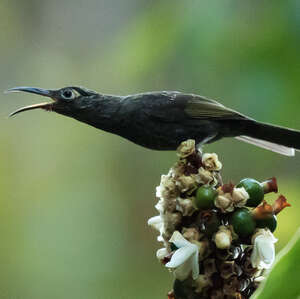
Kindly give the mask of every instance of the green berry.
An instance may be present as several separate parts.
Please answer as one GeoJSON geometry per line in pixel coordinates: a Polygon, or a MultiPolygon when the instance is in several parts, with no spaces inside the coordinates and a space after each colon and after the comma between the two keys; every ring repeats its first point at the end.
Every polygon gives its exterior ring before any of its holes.
{"type": "Polygon", "coordinates": [[[256,225],[251,213],[247,208],[242,208],[238,209],[234,212],[233,213],[230,219],[230,222],[232,225],[236,234],[237,234],[241,237],[247,237],[252,234],[253,234],[256,225]]]}
{"type": "Polygon", "coordinates": [[[260,228],[264,228],[267,227],[272,232],[274,232],[277,226],[277,217],[274,215],[270,215],[272,216],[267,217],[264,219],[257,219],[256,222],[256,226],[260,228]]]}
{"type": "Polygon", "coordinates": [[[197,208],[202,209],[209,209],[214,207],[214,201],[216,198],[218,194],[215,188],[214,188],[210,186],[204,186],[206,185],[199,187],[196,192],[195,204],[197,208]]]}
{"type": "Polygon", "coordinates": [[[247,179],[243,179],[236,187],[239,188],[244,187],[248,194],[249,194],[249,198],[247,201],[246,205],[250,207],[255,207],[259,205],[262,201],[264,197],[264,190],[260,183],[259,182],[255,180],[250,178],[245,178],[247,179]]]}

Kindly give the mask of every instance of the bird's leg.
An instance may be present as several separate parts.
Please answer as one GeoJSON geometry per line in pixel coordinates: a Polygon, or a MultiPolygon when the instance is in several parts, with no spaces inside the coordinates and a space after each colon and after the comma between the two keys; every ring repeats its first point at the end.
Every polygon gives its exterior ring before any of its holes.
{"type": "Polygon", "coordinates": [[[196,145],[196,147],[200,154],[202,154],[202,150],[204,145],[208,143],[209,143],[209,141],[215,138],[217,134],[213,134],[215,135],[211,135],[205,138],[200,142],[196,145]]]}
{"type": "Polygon", "coordinates": [[[223,180],[221,175],[218,171],[216,174],[216,177],[219,185],[223,185],[223,180]]]}

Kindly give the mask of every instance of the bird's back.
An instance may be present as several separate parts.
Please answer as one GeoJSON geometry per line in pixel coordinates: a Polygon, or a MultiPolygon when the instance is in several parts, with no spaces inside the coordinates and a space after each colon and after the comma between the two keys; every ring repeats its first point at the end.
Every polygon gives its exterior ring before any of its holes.
{"type": "Polygon", "coordinates": [[[218,125],[216,121],[212,122],[209,117],[198,118],[189,114],[189,109],[190,105],[194,105],[199,110],[205,111],[206,107],[210,105],[224,109],[224,106],[215,101],[196,95],[183,93],[175,91],[164,91],[160,92],[150,92],[127,96],[123,100],[123,104],[120,112],[126,120],[124,122],[124,126],[122,132],[123,136],[132,141],[149,148],[161,150],[174,150],[182,140],[189,138],[193,138],[200,142],[208,136],[217,135],[218,125]]]}

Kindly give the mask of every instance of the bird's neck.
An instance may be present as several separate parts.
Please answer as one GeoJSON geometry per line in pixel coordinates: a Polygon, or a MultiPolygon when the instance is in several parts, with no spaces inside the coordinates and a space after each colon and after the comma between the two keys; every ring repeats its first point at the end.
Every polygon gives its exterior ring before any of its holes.
{"type": "Polygon", "coordinates": [[[83,113],[81,121],[82,121],[99,129],[114,133],[116,132],[119,126],[120,121],[119,116],[119,112],[121,105],[121,97],[114,96],[108,95],[101,95],[91,106],[87,108],[86,113],[83,113]]]}
{"type": "Polygon", "coordinates": [[[102,130],[108,131],[115,134],[121,120],[120,120],[118,116],[121,105],[122,97],[115,96],[109,95],[100,95],[92,99],[88,99],[84,100],[74,109],[68,112],[58,112],[60,113],[73,118],[102,130]]]}

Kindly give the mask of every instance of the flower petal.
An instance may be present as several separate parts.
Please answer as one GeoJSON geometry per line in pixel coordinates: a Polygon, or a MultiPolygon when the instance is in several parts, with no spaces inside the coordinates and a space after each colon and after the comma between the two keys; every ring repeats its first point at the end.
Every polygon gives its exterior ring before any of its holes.
{"type": "Polygon", "coordinates": [[[156,197],[161,198],[162,194],[162,190],[161,186],[157,186],[156,189],[156,197]]]}
{"type": "Polygon", "coordinates": [[[275,250],[274,243],[270,242],[269,241],[259,237],[257,237],[261,239],[257,240],[258,244],[258,250],[260,258],[260,266],[267,269],[271,267],[274,261],[275,257],[275,250]]]}
{"type": "Polygon", "coordinates": [[[256,268],[258,268],[269,269],[272,265],[275,259],[275,249],[274,244],[277,240],[270,231],[271,230],[266,229],[262,229],[257,232],[256,238],[255,236],[254,241],[254,247],[250,258],[252,266],[256,268]]]}
{"type": "Polygon", "coordinates": [[[160,260],[163,259],[169,254],[166,248],[162,248],[158,249],[156,253],[156,257],[160,260]]]}
{"type": "Polygon", "coordinates": [[[169,268],[176,268],[178,267],[187,261],[192,255],[196,253],[197,249],[197,246],[192,244],[191,245],[182,247],[175,251],[170,261],[165,266],[169,268]],[[195,248],[196,246],[196,250],[195,248]]]}
{"type": "Polygon", "coordinates": [[[155,208],[156,208],[158,212],[163,213],[164,211],[163,202],[164,202],[161,198],[155,206],[155,208]]]}
{"type": "Polygon", "coordinates": [[[162,236],[161,235],[157,237],[157,241],[160,242],[164,242],[164,240],[162,236]]]}
{"type": "Polygon", "coordinates": [[[180,232],[176,231],[174,231],[174,232],[169,241],[169,242],[174,244],[177,248],[181,248],[181,247],[190,245],[191,243],[184,238],[180,232]]]}
{"type": "Polygon", "coordinates": [[[153,216],[155,217],[151,217],[148,221],[148,225],[154,228],[159,231],[160,231],[161,228],[163,224],[163,220],[162,220],[161,216],[153,216]]]}

